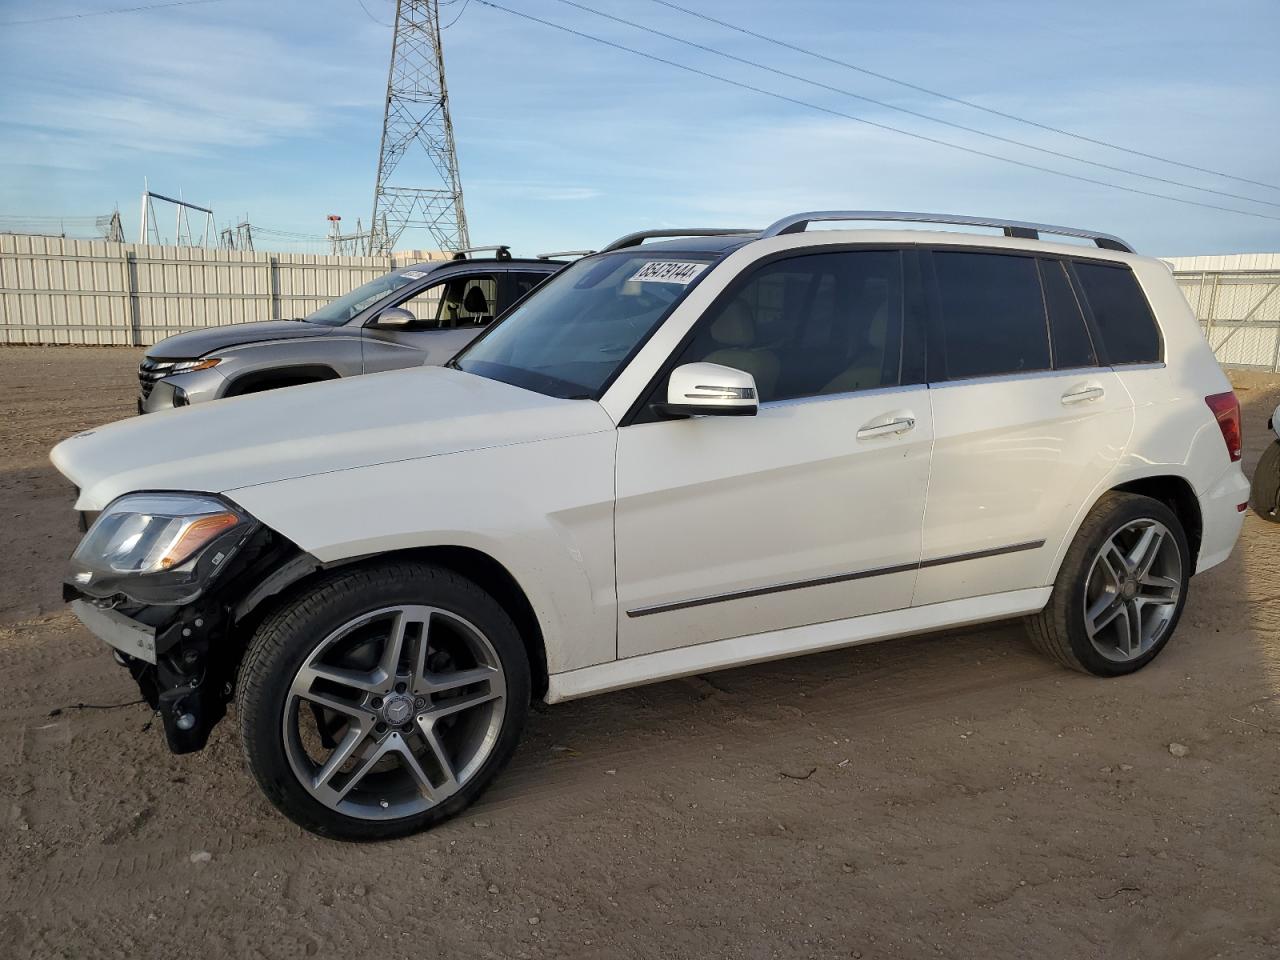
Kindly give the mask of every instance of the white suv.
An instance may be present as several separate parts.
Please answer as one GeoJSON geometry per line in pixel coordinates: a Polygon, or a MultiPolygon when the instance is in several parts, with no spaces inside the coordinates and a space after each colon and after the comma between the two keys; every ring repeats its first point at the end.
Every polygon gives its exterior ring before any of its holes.
{"type": "Polygon", "coordinates": [[[691,231],[665,243],[634,235],[563,270],[448,364],[312,385],[123,422],[75,436],[53,450],[53,462],[80,488],[78,508],[92,524],[73,558],[65,592],[83,623],[113,646],[160,714],[174,751],[199,749],[233,697],[248,763],[269,799],[300,825],[328,836],[377,839],[422,829],[464,809],[513,754],[532,698],[550,703],[662,679],[958,625],[1026,615],[1034,643],[1065,665],[1104,677],[1129,673],[1152,661],[1174,632],[1193,574],[1223,562],[1235,545],[1247,500],[1237,402],[1166,266],[1105,235],[1057,227],[947,216],[838,211],[793,215],[758,233],[691,231]],[[1004,236],[880,229],[805,231],[810,222],[859,220],[952,223],[1002,228],[1004,236]],[[1089,241],[1047,243],[1045,232],[1089,241]]]}

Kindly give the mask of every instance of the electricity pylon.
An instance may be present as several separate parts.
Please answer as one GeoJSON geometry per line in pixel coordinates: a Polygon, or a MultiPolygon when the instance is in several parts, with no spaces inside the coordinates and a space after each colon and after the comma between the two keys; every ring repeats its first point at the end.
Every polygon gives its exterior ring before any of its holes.
{"type": "Polygon", "coordinates": [[[390,253],[407,227],[425,228],[442,251],[457,251],[470,246],[450,115],[441,42],[438,0],[398,0],[395,22],[370,239],[370,253],[390,253]],[[425,156],[429,163],[411,163],[425,156]],[[407,181],[419,186],[398,185],[407,181]],[[400,168],[407,155],[410,161],[400,168]]]}

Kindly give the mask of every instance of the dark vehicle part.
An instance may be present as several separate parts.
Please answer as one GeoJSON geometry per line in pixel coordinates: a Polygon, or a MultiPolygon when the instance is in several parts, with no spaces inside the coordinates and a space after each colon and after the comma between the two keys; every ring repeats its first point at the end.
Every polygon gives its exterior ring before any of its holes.
{"type": "Polygon", "coordinates": [[[1258,516],[1272,523],[1280,523],[1280,440],[1270,444],[1263,453],[1255,469],[1251,485],[1250,506],[1258,516]]]}

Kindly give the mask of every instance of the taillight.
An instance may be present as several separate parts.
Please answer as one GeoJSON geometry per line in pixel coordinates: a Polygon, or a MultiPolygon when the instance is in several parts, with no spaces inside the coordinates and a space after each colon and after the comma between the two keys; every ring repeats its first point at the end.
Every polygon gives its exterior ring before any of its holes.
{"type": "Polygon", "coordinates": [[[1239,461],[1242,457],[1242,431],[1239,401],[1233,392],[1226,392],[1208,396],[1204,399],[1215,416],[1232,462],[1239,461]]]}

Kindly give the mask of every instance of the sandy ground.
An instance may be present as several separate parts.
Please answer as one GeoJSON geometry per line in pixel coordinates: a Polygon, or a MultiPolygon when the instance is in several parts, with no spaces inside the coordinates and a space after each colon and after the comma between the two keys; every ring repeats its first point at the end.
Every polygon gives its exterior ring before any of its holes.
{"type": "MultiPolygon", "coordinates": [[[[512,766],[477,808],[429,834],[387,845],[351,846],[311,838],[275,814],[248,778],[231,724],[221,726],[205,753],[173,758],[143,708],[66,710],[79,701],[110,705],[135,696],[125,675],[61,607],[56,583],[76,536],[68,488],[46,463],[48,446],[78,429],[130,414],[136,350],[0,349],[0,508],[7,548],[0,554],[0,646],[6,694],[0,704],[0,788],[7,806],[0,841],[0,955],[22,957],[596,957],[603,958],[930,957],[1280,957],[1280,529],[1250,515],[1240,547],[1228,563],[1196,580],[1178,637],[1152,667],[1129,679],[1102,681],[1065,672],[1033,654],[1017,623],[902,640],[624,692],[537,712],[512,766]]],[[[1265,441],[1263,419],[1280,399],[1280,380],[1239,377],[1252,465],[1265,441]]]]}

